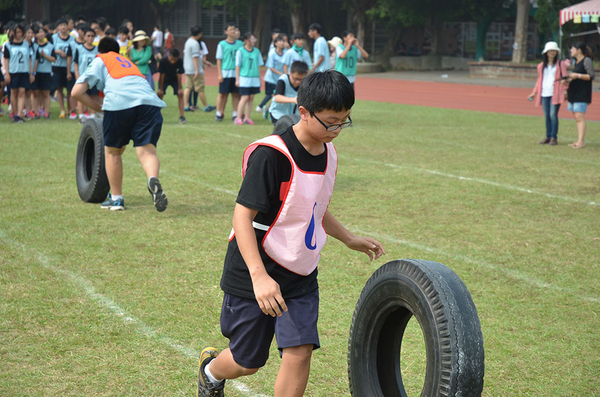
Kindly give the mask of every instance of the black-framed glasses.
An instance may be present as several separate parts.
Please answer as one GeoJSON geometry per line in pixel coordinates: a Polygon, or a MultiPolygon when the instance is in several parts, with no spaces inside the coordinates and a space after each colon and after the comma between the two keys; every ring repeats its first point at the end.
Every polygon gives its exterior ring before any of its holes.
{"type": "Polygon", "coordinates": [[[348,114],[348,121],[344,123],[338,124],[327,125],[315,115],[313,116],[324,126],[327,131],[332,132],[338,129],[338,128],[343,129],[351,126],[352,124],[352,120],[350,116],[348,114]]]}

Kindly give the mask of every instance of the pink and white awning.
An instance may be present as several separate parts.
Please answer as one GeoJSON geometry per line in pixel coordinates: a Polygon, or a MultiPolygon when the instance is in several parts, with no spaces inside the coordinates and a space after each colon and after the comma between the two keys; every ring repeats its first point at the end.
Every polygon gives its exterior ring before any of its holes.
{"type": "Polygon", "coordinates": [[[600,0],[590,0],[560,10],[560,15],[559,22],[560,26],[574,19],[575,15],[581,15],[585,14],[590,15],[600,15],[600,0]]]}

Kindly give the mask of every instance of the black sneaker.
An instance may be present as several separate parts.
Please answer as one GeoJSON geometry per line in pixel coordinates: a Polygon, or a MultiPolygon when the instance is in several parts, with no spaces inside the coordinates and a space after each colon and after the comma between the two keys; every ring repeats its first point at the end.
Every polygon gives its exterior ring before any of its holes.
{"type": "Polygon", "coordinates": [[[159,180],[155,177],[151,177],[148,182],[148,189],[152,196],[155,207],[157,211],[162,212],[167,208],[168,202],[167,198],[163,190],[159,180]]]}
{"type": "Polygon", "coordinates": [[[220,116],[218,115],[215,116],[215,121],[221,122],[222,120],[223,122],[224,116],[222,115],[220,116]]]}
{"type": "Polygon", "coordinates": [[[179,119],[179,123],[182,124],[186,124],[187,122],[184,116],[181,116],[179,119]]]}
{"type": "Polygon", "coordinates": [[[218,351],[212,347],[207,347],[202,350],[199,361],[199,369],[198,386],[197,397],[224,397],[224,391],[225,379],[215,384],[209,380],[204,370],[209,363],[217,357],[218,351]]]}

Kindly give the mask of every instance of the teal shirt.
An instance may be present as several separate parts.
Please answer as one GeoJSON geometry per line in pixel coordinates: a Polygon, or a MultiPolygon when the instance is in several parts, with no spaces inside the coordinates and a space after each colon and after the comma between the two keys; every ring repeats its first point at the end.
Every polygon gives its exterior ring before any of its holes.
{"type": "Polygon", "coordinates": [[[136,50],[135,47],[132,47],[130,53],[131,61],[138,66],[139,69],[142,74],[147,75],[150,73],[149,62],[152,56],[152,49],[150,45],[149,45],[140,50],[136,50]]]}
{"type": "Polygon", "coordinates": [[[32,72],[31,54],[32,50],[27,42],[24,41],[20,43],[7,42],[5,46],[4,57],[8,59],[9,71],[11,75],[17,73],[26,73],[28,74],[32,72]]]}
{"type": "Polygon", "coordinates": [[[222,40],[217,46],[216,59],[221,59],[221,66],[222,76],[225,78],[235,78],[236,60],[236,53],[239,49],[243,47],[243,41],[237,40],[233,43],[231,43],[226,40],[222,40]]]}
{"type": "Polygon", "coordinates": [[[345,50],[343,43],[336,48],[336,62],[335,69],[343,74],[348,78],[351,83],[354,83],[357,67],[357,59],[362,58],[362,55],[353,44],[351,48],[347,53],[345,58],[339,58],[340,54],[345,50]]]}
{"type": "Polygon", "coordinates": [[[155,92],[153,91],[145,78],[138,75],[127,76],[117,79],[111,77],[102,59],[98,57],[93,60],[88,68],[81,75],[76,84],[87,82],[90,88],[95,87],[105,94],[102,109],[108,111],[115,111],[127,109],[142,105],[146,105],[155,106],[161,108],[166,107],[166,103],[159,99],[155,92]]]}

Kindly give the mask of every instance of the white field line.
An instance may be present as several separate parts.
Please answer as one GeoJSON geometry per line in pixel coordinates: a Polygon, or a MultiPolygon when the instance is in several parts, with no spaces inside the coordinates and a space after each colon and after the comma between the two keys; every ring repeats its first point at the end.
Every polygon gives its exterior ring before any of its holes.
{"type": "MultiPolygon", "coordinates": [[[[8,245],[18,248],[27,253],[34,255],[37,261],[46,269],[56,274],[65,278],[73,284],[83,290],[90,299],[109,309],[116,316],[120,318],[127,324],[135,327],[136,332],[150,339],[157,340],[168,347],[185,356],[197,360],[201,353],[193,349],[182,345],[177,341],[169,337],[162,335],[139,319],[129,313],[110,298],[98,292],[90,281],[71,271],[56,266],[51,262],[57,262],[44,254],[9,238],[4,231],[0,230],[0,239],[8,245]]],[[[257,397],[265,397],[264,395],[255,393],[251,390],[242,382],[235,380],[230,380],[227,383],[246,395],[257,397]]]]}
{"type": "Polygon", "coordinates": [[[521,187],[477,178],[466,177],[423,168],[399,165],[391,163],[382,162],[373,160],[361,159],[355,157],[339,156],[345,160],[355,161],[370,164],[392,168],[419,172],[470,182],[474,182],[493,186],[509,190],[519,191],[519,192],[542,196],[549,198],[595,206],[600,206],[600,202],[591,201],[565,196],[551,194],[521,187]]]}
{"type": "MultiPolygon", "coordinates": [[[[542,289],[548,289],[559,292],[568,293],[584,301],[595,303],[600,303],[600,297],[582,295],[568,288],[562,287],[536,279],[518,271],[508,269],[480,260],[461,255],[454,254],[435,248],[430,247],[423,245],[381,234],[374,233],[355,228],[348,228],[354,233],[370,236],[396,244],[403,245],[438,255],[442,255],[457,261],[462,261],[479,267],[479,266],[502,272],[511,278],[542,289]]],[[[237,193],[233,192],[198,181],[193,181],[203,185],[213,190],[223,192],[237,197],[237,193]]],[[[172,176],[177,178],[177,176],[173,175],[172,176]]]]}
{"type": "Polygon", "coordinates": [[[592,303],[600,303],[600,297],[596,296],[590,296],[582,295],[571,289],[554,285],[529,276],[519,271],[509,269],[480,260],[475,259],[462,255],[453,254],[436,248],[432,248],[421,244],[414,243],[410,241],[395,238],[387,235],[374,233],[355,228],[349,228],[354,233],[370,236],[374,238],[387,241],[394,244],[404,245],[413,248],[454,259],[457,261],[462,261],[479,267],[483,267],[492,270],[501,272],[509,277],[514,279],[542,289],[547,289],[558,292],[570,294],[584,301],[592,303]]]}

